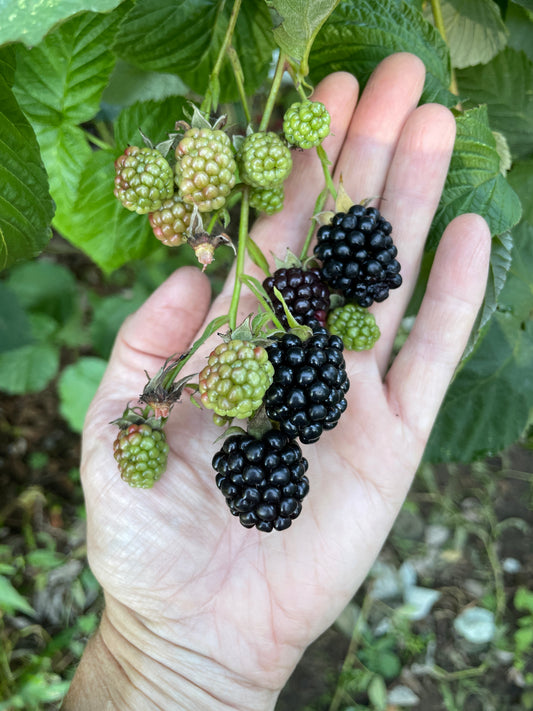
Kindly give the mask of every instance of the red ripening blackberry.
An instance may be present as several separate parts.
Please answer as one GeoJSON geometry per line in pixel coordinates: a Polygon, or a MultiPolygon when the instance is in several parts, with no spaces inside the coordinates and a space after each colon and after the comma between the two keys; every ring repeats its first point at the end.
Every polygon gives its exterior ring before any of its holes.
{"type": "Polygon", "coordinates": [[[389,295],[389,290],[397,288],[401,285],[400,264],[396,259],[397,251],[391,236],[392,226],[380,214],[376,208],[352,205],[347,213],[341,212],[334,215],[330,224],[319,227],[314,254],[322,261],[321,276],[331,288],[339,291],[350,301],[354,301],[363,307],[368,307],[374,302],[384,301],[389,295]]]}
{"type": "Polygon", "coordinates": [[[299,445],[288,436],[278,431],[270,430],[258,438],[246,433],[233,435],[227,438],[222,447],[213,457],[212,464],[216,472],[216,484],[224,496],[232,514],[239,517],[241,524],[247,528],[255,527],[262,532],[279,531],[286,529],[301,512],[303,499],[309,491],[309,483],[305,473],[308,467],[308,462],[302,455],[299,445]]]}
{"type": "Polygon", "coordinates": [[[314,443],[319,439],[323,431],[333,429],[347,406],[345,395],[349,388],[349,382],[345,368],[342,338],[329,334],[325,328],[316,327],[311,337],[304,341],[294,334],[286,333],[267,348],[269,359],[274,367],[273,383],[265,393],[264,402],[266,413],[270,420],[279,423],[280,429],[291,437],[298,437],[303,444],[314,443]]]}
{"type": "Polygon", "coordinates": [[[330,296],[328,287],[322,279],[318,269],[305,270],[300,267],[278,268],[272,276],[266,278],[263,282],[263,286],[271,300],[274,312],[284,327],[289,327],[282,302],[275,296],[274,287],[279,290],[289,310],[297,322],[303,325],[310,325],[316,321],[324,327],[330,304],[330,296]]]}

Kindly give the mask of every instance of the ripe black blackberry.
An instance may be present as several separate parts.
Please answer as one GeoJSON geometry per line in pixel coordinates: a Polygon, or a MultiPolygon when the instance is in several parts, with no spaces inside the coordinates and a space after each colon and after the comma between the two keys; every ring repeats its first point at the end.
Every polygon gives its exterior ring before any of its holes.
{"type": "Polygon", "coordinates": [[[276,315],[285,328],[289,327],[282,302],[274,295],[274,287],[279,290],[288,308],[297,322],[303,325],[311,325],[312,322],[317,321],[324,327],[330,304],[330,296],[328,287],[322,279],[318,269],[305,270],[300,267],[278,268],[272,276],[266,278],[263,282],[263,286],[270,298],[276,315]]]}
{"type": "Polygon", "coordinates": [[[324,430],[333,429],[347,406],[345,395],[349,388],[349,382],[345,368],[342,338],[329,334],[325,328],[317,327],[311,337],[304,341],[294,334],[287,333],[267,348],[269,359],[274,367],[273,383],[265,393],[264,402],[267,415],[272,421],[279,423],[280,429],[291,437],[298,437],[302,443],[309,444],[317,441],[324,430]]]}
{"type": "Polygon", "coordinates": [[[392,226],[380,214],[376,208],[352,205],[347,213],[341,212],[335,214],[329,225],[322,226],[317,232],[317,244],[313,253],[322,261],[321,276],[331,288],[339,291],[350,301],[354,301],[363,307],[368,307],[374,302],[384,301],[389,295],[389,290],[397,288],[401,285],[400,264],[396,259],[397,251],[391,236],[392,226]]]}
{"type": "Polygon", "coordinates": [[[232,514],[239,517],[241,524],[247,528],[256,527],[259,531],[285,530],[301,512],[303,499],[309,491],[309,482],[305,474],[309,464],[302,454],[299,445],[287,435],[279,431],[269,430],[260,439],[248,434],[238,434],[227,437],[221,449],[213,456],[212,465],[216,472],[216,484],[224,496],[232,514]]]}

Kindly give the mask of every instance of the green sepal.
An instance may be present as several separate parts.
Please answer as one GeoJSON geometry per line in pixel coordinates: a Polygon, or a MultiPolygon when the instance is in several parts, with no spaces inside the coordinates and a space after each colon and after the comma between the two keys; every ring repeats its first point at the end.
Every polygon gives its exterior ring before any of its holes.
{"type": "Polygon", "coordinates": [[[276,330],[282,333],[286,332],[273,310],[271,301],[262,284],[254,277],[247,275],[242,275],[241,280],[252,292],[256,297],[265,311],[269,316],[276,330]]]}
{"type": "Polygon", "coordinates": [[[275,265],[276,270],[284,268],[286,269],[291,268],[302,268],[302,262],[299,257],[294,254],[289,248],[286,249],[285,258],[282,260],[274,255],[275,265]]]}
{"type": "Polygon", "coordinates": [[[285,313],[290,333],[297,335],[303,342],[313,335],[312,329],[308,326],[299,324],[294,318],[287,306],[285,301],[280,291],[274,286],[274,293],[275,295],[281,303],[285,313]]]}
{"type": "Polygon", "coordinates": [[[263,253],[259,247],[253,239],[248,235],[246,242],[247,249],[250,257],[256,266],[262,269],[267,277],[271,275],[268,263],[263,253]]]}
{"type": "Polygon", "coordinates": [[[234,340],[239,340],[251,343],[256,346],[267,347],[272,341],[272,336],[274,332],[265,330],[266,326],[271,320],[270,313],[262,313],[251,314],[244,319],[242,323],[233,330],[224,335],[223,339],[227,341],[234,340]]]}
{"type": "Polygon", "coordinates": [[[267,432],[273,429],[273,425],[266,413],[266,409],[264,404],[248,419],[247,432],[258,440],[267,432]]]}
{"type": "Polygon", "coordinates": [[[109,422],[112,424],[119,426],[120,429],[126,429],[133,424],[138,425],[147,424],[154,430],[162,430],[166,421],[167,417],[157,417],[150,415],[152,411],[150,407],[140,408],[142,407],[130,407],[129,402],[121,417],[109,422]]]}
{"type": "Polygon", "coordinates": [[[229,427],[220,435],[214,440],[215,444],[223,440],[232,435],[239,434],[246,434],[246,430],[239,426],[235,425],[230,427],[229,427]]]}

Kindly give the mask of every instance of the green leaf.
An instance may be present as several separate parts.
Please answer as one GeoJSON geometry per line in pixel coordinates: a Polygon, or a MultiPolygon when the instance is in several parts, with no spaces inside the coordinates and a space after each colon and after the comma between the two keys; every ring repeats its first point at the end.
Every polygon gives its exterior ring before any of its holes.
{"type": "Polygon", "coordinates": [[[38,343],[20,347],[0,354],[0,390],[10,394],[23,394],[42,391],[57,373],[59,366],[59,350],[55,345],[44,343],[38,343]]]}
{"type": "Polygon", "coordinates": [[[53,222],[55,229],[68,239],[74,233],[73,218],[73,207],[77,192],[81,172],[93,153],[82,130],[77,126],[65,122],[57,126],[38,126],[38,136],[42,154],[49,172],[50,182],[50,190],[56,204],[56,210],[53,222]]]}
{"type": "Polygon", "coordinates": [[[505,22],[509,32],[508,46],[519,51],[524,51],[531,61],[533,58],[533,44],[531,40],[533,33],[533,0],[530,0],[531,4],[530,12],[513,2],[508,5],[507,11],[505,17],[505,22]]]}
{"type": "Polygon", "coordinates": [[[6,0],[2,4],[3,21],[0,27],[0,44],[17,41],[21,41],[30,47],[39,43],[43,37],[54,25],[70,16],[88,9],[98,12],[106,12],[116,7],[122,0],[92,0],[89,4],[83,0],[43,0],[28,7],[26,0],[6,0]]]}
{"type": "Polygon", "coordinates": [[[81,249],[106,272],[111,272],[129,261],[145,257],[159,244],[153,234],[146,215],[138,215],[125,209],[113,194],[115,172],[113,151],[101,150],[92,154],[80,177],[78,196],[75,201],[72,214],[73,231],[69,238],[71,242],[81,249]]]}
{"type": "Polygon", "coordinates": [[[533,402],[533,323],[530,319],[533,308],[533,226],[523,223],[514,232],[513,260],[497,311],[492,318],[487,332],[472,355],[465,363],[452,383],[438,417],[425,453],[425,459],[429,461],[471,461],[487,454],[495,454],[517,440],[526,427],[533,402]]]}
{"type": "Polygon", "coordinates": [[[448,223],[456,216],[469,212],[474,212],[483,216],[488,222],[492,235],[499,235],[511,229],[520,219],[521,211],[520,200],[500,172],[500,160],[494,137],[489,127],[486,107],[480,107],[466,112],[456,118],[457,134],[449,170],[441,200],[431,228],[427,248],[434,249],[448,223]]]}
{"type": "Polygon", "coordinates": [[[516,162],[513,166],[507,177],[510,184],[517,193],[521,201],[523,209],[523,218],[533,225],[533,158],[516,162]]]}
{"type": "Polygon", "coordinates": [[[516,609],[522,611],[529,612],[533,615],[533,593],[524,587],[519,587],[516,591],[513,602],[516,609]]]}
{"type": "Polygon", "coordinates": [[[118,331],[124,319],[142,305],[149,294],[148,290],[137,283],[133,288],[130,297],[117,295],[103,298],[94,306],[90,329],[91,333],[91,340],[94,350],[103,358],[108,358],[118,331]]]}
{"type": "Polygon", "coordinates": [[[65,557],[53,550],[45,549],[38,549],[30,550],[26,556],[26,561],[30,566],[47,571],[56,568],[65,563],[65,557]]]}
{"type": "Polygon", "coordinates": [[[382,676],[376,674],[372,679],[367,689],[368,696],[373,708],[377,711],[385,711],[387,707],[387,690],[385,682],[382,676]]]}
{"type": "Polygon", "coordinates": [[[463,357],[468,357],[478,340],[484,328],[497,308],[499,296],[505,284],[507,276],[512,260],[512,254],[513,240],[510,232],[506,232],[492,238],[492,243],[488,279],[483,303],[473,328],[463,357]]]}
{"type": "Polygon", "coordinates": [[[510,312],[519,323],[525,322],[533,316],[533,225],[523,222],[513,230],[514,245],[512,255],[512,261],[504,289],[501,295],[501,308],[506,312],[510,312]]]}
{"type": "Polygon", "coordinates": [[[75,364],[67,366],[62,372],[58,384],[58,389],[60,400],[60,412],[74,432],[81,432],[87,411],[99,385],[107,366],[107,361],[94,357],[82,357],[75,364]]]}
{"type": "Polygon", "coordinates": [[[2,282],[0,282],[0,353],[6,351],[26,345],[32,342],[32,338],[31,327],[27,316],[18,299],[16,294],[2,282]]]}
{"type": "MultiPolygon", "coordinates": [[[[486,63],[505,47],[507,42],[508,32],[502,19],[498,6],[491,0],[441,0],[441,6],[443,19],[452,65],[459,68],[486,63]]],[[[428,6],[427,14],[431,16],[431,10],[428,6]]]]}
{"type": "Polygon", "coordinates": [[[185,95],[189,89],[176,75],[157,72],[145,71],[119,59],[115,65],[108,84],[102,95],[102,104],[104,109],[108,105],[114,107],[120,107],[129,106],[137,102],[159,101],[174,95],[185,95]]]}
{"type": "Polygon", "coordinates": [[[533,0],[513,0],[516,4],[520,5],[525,8],[533,12],[533,0]]]}
{"type": "Polygon", "coordinates": [[[425,459],[432,462],[447,461],[469,462],[490,454],[496,454],[517,440],[527,424],[530,410],[533,403],[531,364],[533,357],[533,323],[529,323],[526,329],[515,331],[515,341],[507,339],[498,314],[492,321],[488,332],[472,357],[459,373],[451,387],[439,414],[425,453],[425,459]]]}
{"type": "Polygon", "coordinates": [[[139,129],[155,144],[167,139],[169,134],[175,132],[175,124],[177,120],[183,120],[185,116],[183,111],[184,107],[190,108],[185,98],[180,96],[174,96],[161,101],[149,101],[136,103],[124,109],[120,114],[115,124],[115,139],[118,152],[123,152],[128,145],[144,145],[139,129]]]}
{"type": "Polygon", "coordinates": [[[487,104],[491,128],[501,132],[506,136],[509,146],[514,157],[525,157],[533,152],[533,62],[522,52],[507,48],[486,65],[474,67],[457,72],[457,79],[461,94],[468,98],[470,104],[487,104]]]}
{"type": "Polygon", "coordinates": [[[9,87],[12,87],[14,82],[16,58],[14,46],[4,46],[0,48],[0,76],[4,77],[5,81],[9,87]]]}
{"type": "Polygon", "coordinates": [[[304,77],[308,74],[308,57],[314,40],[319,30],[338,4],[339,0],[315,0],[311,3],[306,0],[267,0],[267,4],[277,12],[280,21],[274,30],[274,38],[279,47],[290,57],[301,63],[301,72],[304,77]]]}
{"type": "Polygon", "coordinates": [[[399,51],[406,51],[416,54],[425,64],[427,73],[422,102],[436,101],[449,106],[454,106],[458,99],[449,92],[450,78],[450,62],[447,47],[435,28],[423,18],[422,14],[403,0],[384,0],[378,4],[367,0],[345,0],[335,10],[316,37],[309,58],[312,79],[315,83],[333,71],[343,70],[353,73],[363,86],[379,62],[389,55],[399,51]]]}
{"type": "Polygon", "coordinates": [[[35,614],[34,610],[24,597],[16,590],[8,579],[4,576],[0,575],[0,609],[9,614],[12,614],[16,612],[21,612],[25,614],[31,615],[35,614]]]}
{"type": "Polygon", "coordinates": [[[77,288],[75,278],[67,268],[61,265],[41,260],[23,264],[13,268],[10,272],[7,281],[10,288],[16,295],[21,305],[28,311],[44,313],[50,316],[60,323],[65,322],[73,312],[77,299],[77,288]]]}
{"type": "Polygon", "coordinates": [[[35,128],[50,179],[52,197],[58,206],[54,226],[70,239],[73,228],[70,217],[78,186],[79,174],[92,153],[83,131],[77,125],[91,120],[99,110],[100,98],[114,65],[115,59],[110,49],[123,10],[105,15],[88,12],[80,14],[65,22],[52,32],[38,45],[30,49],[18,46],[15,92],[23,109],[35,128]]]}
{"type": "Polygon", "coordinates": [[[138,0],[122,22],[115,41],[114,50],[123,59],[145,70],[161,71],[175,73],[194,70],[198,62],[198,58],[208,51],[212,33],[222,4],[221,0],[138,0]]]}
{"type": "Polygon", "coordinates": [[[44,247],[51,236],[50,224],[53,216],[53,203],[49,193],[48,180],[34,131],[20,109],[12,91],[4,79],[0,75],[0,184],[2,188],[0,194],[0,270],[22,260],[35,257],[44,247]]]}
{"type": "MultiPolygon", "coordinates": [[[[250,97],[266,78],[271,61],[274,47],[271,16],[263,0],[247,0],[242,6],[238,16],[232,44],[238,56],[243,71],[245,91],[250,97]]],[[[194,69],[180,69],[180,77],[195,91],[202,95],[204,94],[224,38],[231,12],[231,3],[226,3],[211,32],[210,44],[203,55],[198,57],[198,62],[194,69]]],[[[238,99],[239,95],[231,64],[227,57],[223,61],[219,78],[220,84],[219,102],[229,102],[238,99]]]]}

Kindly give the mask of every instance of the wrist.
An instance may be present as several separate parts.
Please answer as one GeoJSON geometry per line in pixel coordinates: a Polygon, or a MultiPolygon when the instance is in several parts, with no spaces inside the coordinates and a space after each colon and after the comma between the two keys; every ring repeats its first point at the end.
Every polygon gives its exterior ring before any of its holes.
{"type": "Polygon", "coordinates": [[[280,690],[260,688],[237,676],[235,672],[205,655],[174,643],[153,633],[140,619],[118,603],[114,602],[106,607],[98,630],[88,644],[64,704],[62,711],[150,711],[223,711],[248,711],[252,708],[258,711],[273,711],[280,690]]]}

